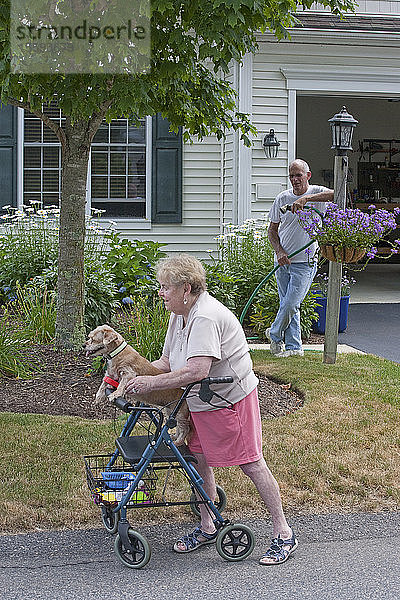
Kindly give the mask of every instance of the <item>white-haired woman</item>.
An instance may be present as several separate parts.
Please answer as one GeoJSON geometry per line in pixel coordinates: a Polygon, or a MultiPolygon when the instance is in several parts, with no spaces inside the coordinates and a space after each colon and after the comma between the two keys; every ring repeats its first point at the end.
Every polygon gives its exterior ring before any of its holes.
{"type": "MultiPolygon", "coordinates": [[[[128,384],[127,391],[144,393],[153,390],[182,387],[206,377],[232,376],[233,383],[220,385],[217,392],[234,406],[229,410],[223,401],[214,398],[217,409],[205,403],[196,395],[188,397],[188,402],[194,432],[188,444],[197,461],[196,468],[204,481],[204,489],[211,498],[217,497],[213,468],[238,465],[253,482],[271,514],[273,525],[273,540],[268,550],[260,560],[261,564],[270,565],[284,563],[297,546],[297,541],[284,516],[278,484],[266,464],[262,454],[262,441],[261,422],[257,392],[258,381],[253,371],[247,344],[243,330],[237,318],[222,304],[207,293],[205,271],[200,261],[189,255],[185,254],[164,259],[157,264],[157,278],[160,284],[159,294],[171,314],[167,333],[161,358],[153,363],[163,373],[155,376],[138,376],[128,384]]],[[[173,549],[179,553],[187,553],[216,540],[217,532],[211,515],[205,506],[200,505],[201,523],[193,531],[183,536],[174,544],[173,549]]]]}

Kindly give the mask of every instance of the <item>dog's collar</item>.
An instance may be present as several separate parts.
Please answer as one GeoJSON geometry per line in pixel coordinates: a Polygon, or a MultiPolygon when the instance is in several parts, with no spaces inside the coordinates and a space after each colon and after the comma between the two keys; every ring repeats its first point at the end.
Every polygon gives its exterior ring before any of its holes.
{"type": "Polygon", "coordinates": [[[104,375],[103,381],[108,384],[112,385],[114,388],[118,388],[119,383],[118,382],[107,375],[105,377],[104,375]]]}
{"type": "Polygon", "coordinates": [[[127,345],[127,341],[123,341],[118,347],[107,355],[105,355],[105,357],[107,360],[111,360],[113,358],[121,352],[122,352],[127,345]]]}

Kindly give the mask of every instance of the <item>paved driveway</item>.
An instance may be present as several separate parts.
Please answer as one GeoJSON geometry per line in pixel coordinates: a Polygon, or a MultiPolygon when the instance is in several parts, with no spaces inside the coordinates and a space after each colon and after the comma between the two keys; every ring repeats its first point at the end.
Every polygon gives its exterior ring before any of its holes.
{"type": "Polygon", "coordinates": [[[339,334],[339,343],[346,344],[368,353],[383,357],[396,362],[400,364],[400,303],[361,303],[359,304],[350,304],[349,309],[348,326],[346,332],[339,334]]]}

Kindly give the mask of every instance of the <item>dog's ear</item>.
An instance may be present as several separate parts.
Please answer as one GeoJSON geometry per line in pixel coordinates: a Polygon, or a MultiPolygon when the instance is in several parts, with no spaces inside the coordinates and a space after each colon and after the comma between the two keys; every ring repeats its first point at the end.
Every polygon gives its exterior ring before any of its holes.
{"type": "Polygon", "coordinates": [[[104,344],[107,345],[115,341],[118,341],[118,333],[112,329],[110,327],[109,330],[104,331],[103,340],[104,344]]]}

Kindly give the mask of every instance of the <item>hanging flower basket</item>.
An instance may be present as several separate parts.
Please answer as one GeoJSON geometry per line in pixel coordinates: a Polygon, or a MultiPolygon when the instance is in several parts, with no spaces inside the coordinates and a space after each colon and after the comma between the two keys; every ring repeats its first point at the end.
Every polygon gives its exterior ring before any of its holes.
{"type": "MultiPolygon", "coordinates": [[[[354,263],[358,261],[365,255],[370,259],[375,257],[382,258],[378,253],[378,242],[385,239],[386,235],[397,228],[396,218],[400,213],[400,208],[396,207],[390,212],[383,209],[377,209],[374,204],[369,206],[369,214],[358,209],[344,208],[339,208],[336,204],[328,203],[325,215],[321,219],[321,215],[316,215],[313,210],[305,209],[297,212],[299,223],[311,238],[319,243],[321,255],[333,262],[354,263]]],[[[383,257],[388,258],[391,254],[400,254],[400,238],[393,241],[385,240],[391,248],[390,255],[383,257]]]]}
{"type": "Polygon", "coordinates": [[[320,254],[328,260],[334,262],[351,263],[355,263],[364,257],[366,253],[366,249],[361,248],[345,247],[341,247],[330,244],[321,244],[320,247],[320,254]]]}

